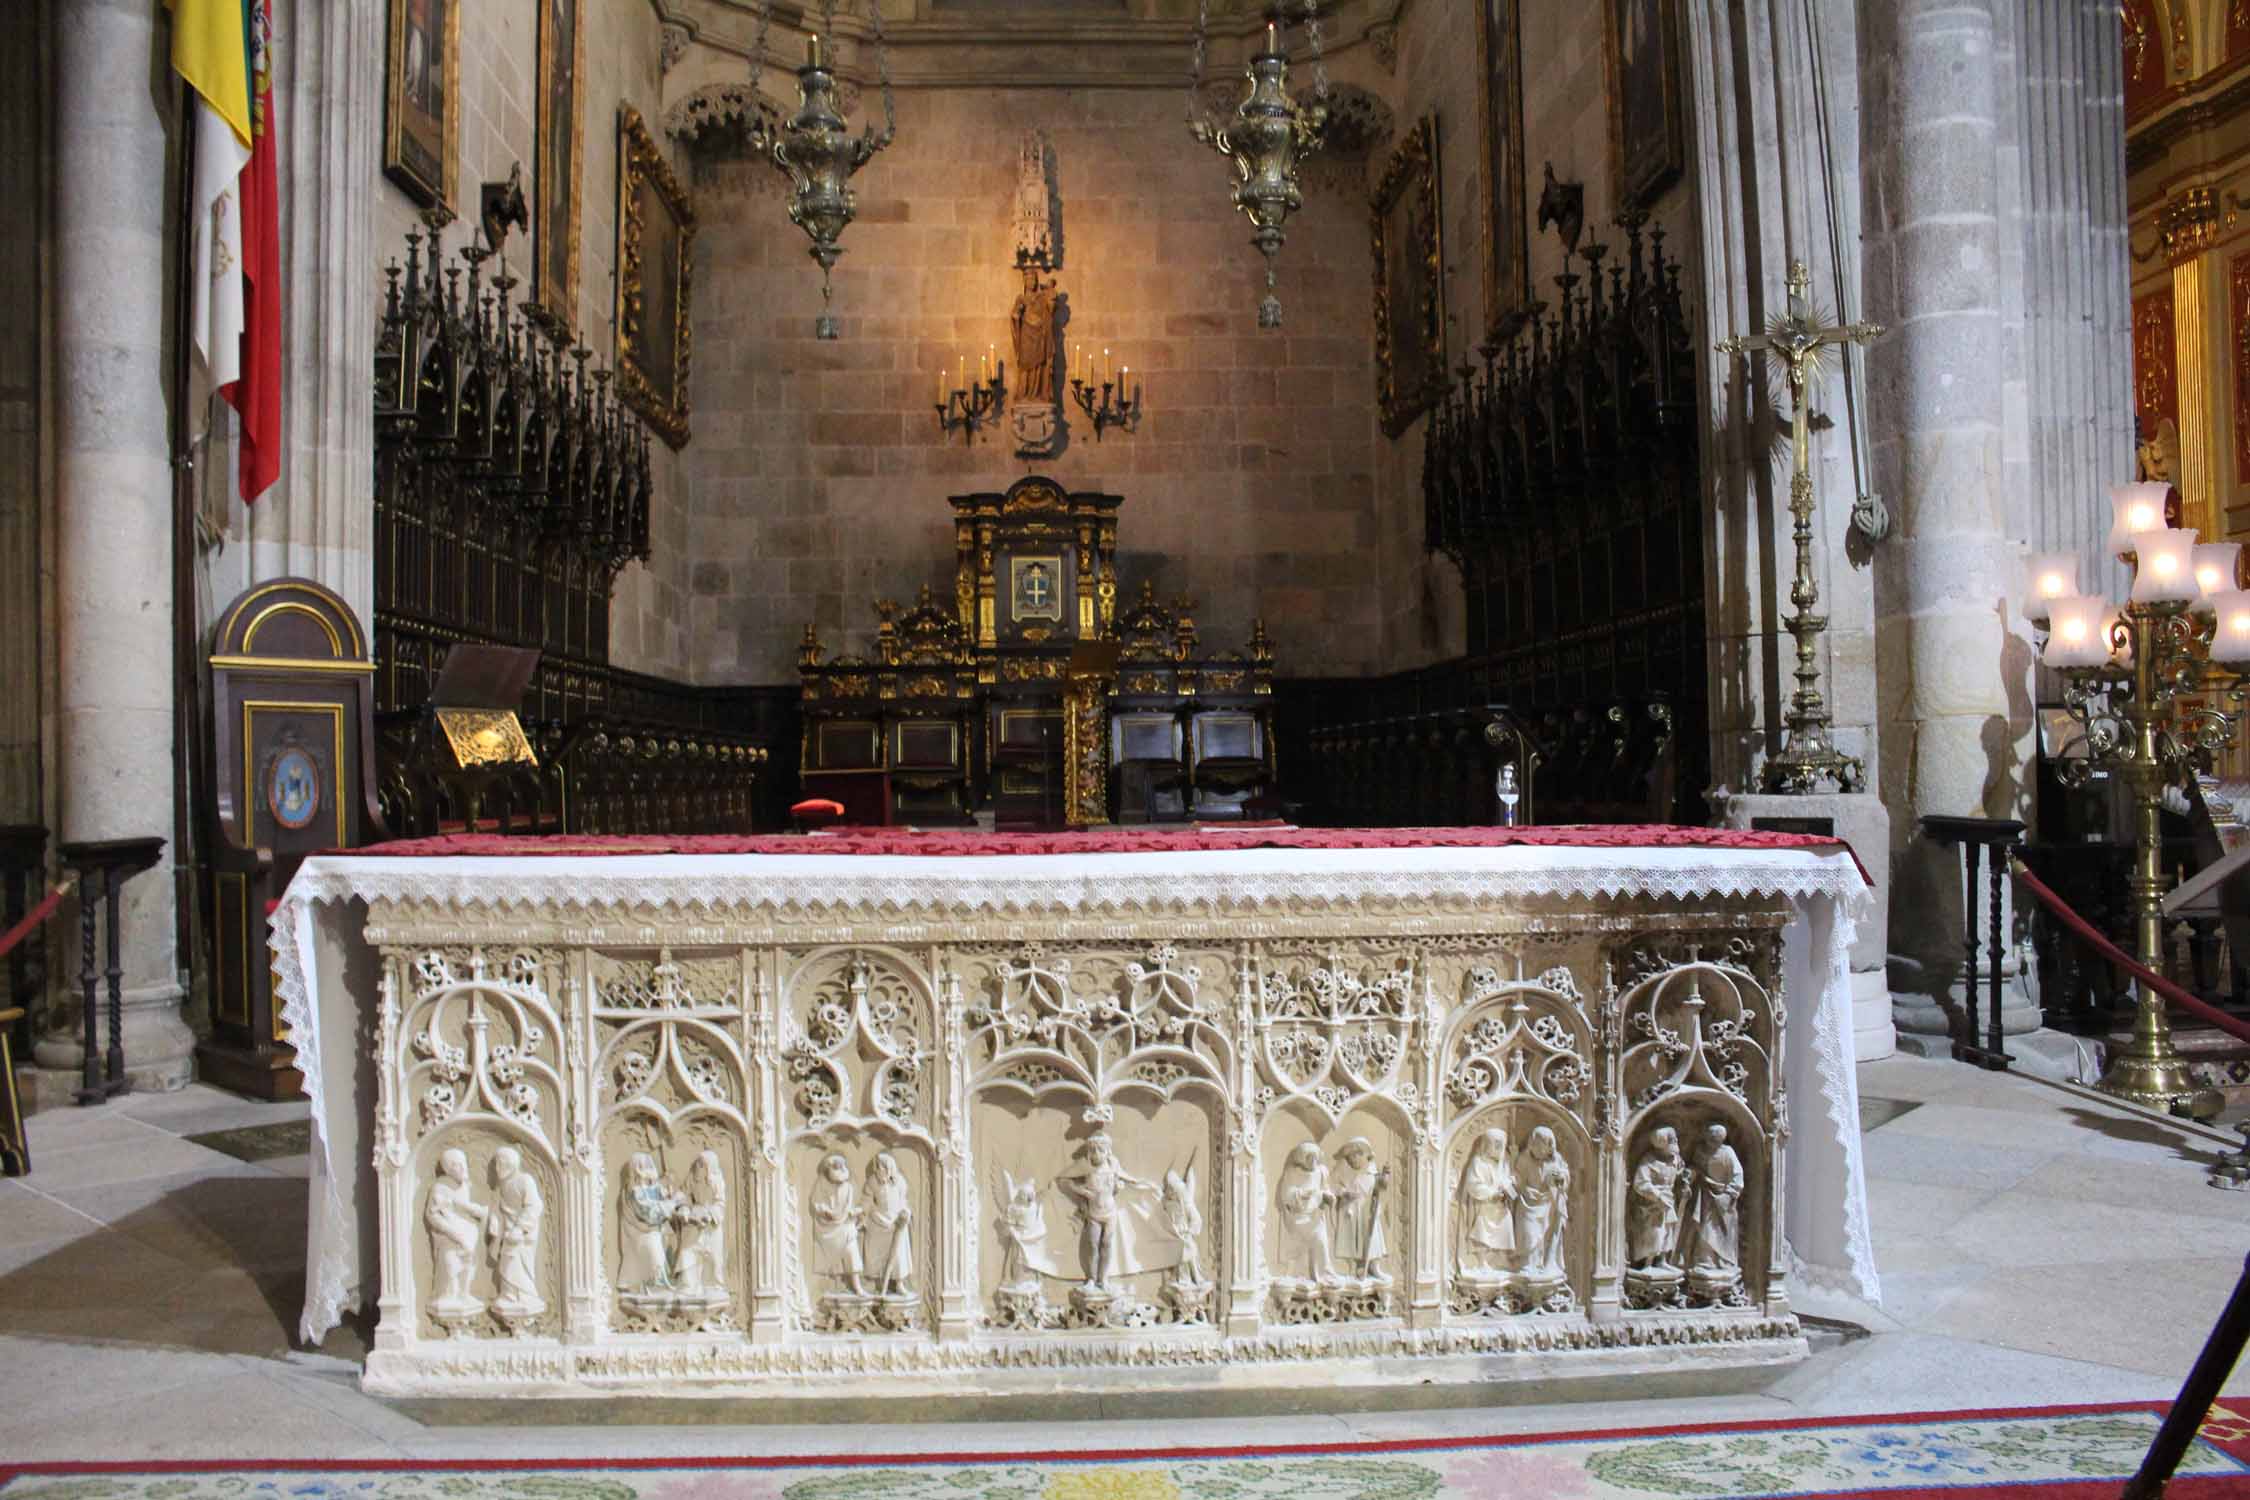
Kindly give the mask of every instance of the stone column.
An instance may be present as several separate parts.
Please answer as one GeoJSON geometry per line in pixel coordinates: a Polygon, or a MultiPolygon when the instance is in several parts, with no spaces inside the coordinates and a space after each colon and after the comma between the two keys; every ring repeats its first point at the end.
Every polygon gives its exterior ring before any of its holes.
{"type": "MultiPolygon", "coordinates": [[[[53,306],[61,837],[72,840],[154,835],[168,841],[161,862],[128,883],[123,913],[124,1048],[136,1087],[178,1088],[190,1077],[193,1036],[182,1017],[173,884],[172,481],[167,455],[166,254],[167,149],[164,122],[152,104],[151,78],[166,79],[155,8],[145,0],[79,0],[55,7],[55,265],[53,306]]],[[[43,1067],[76,1069],[83,1056],[79,1037],[65,1034],[41,1040],[36,1058],[43,1067]]]]}
{"type": "Polygon", "coordinates": [[[339,592],[372,636],[373,450],[372,366],[381,282],[375,243],[385,37],[382,5],[277,6],[274,76],[284,298],[283,464],[277,484],[248,508],[239,498],[231,436],[240,430],[225,407],[213,407],[231,437],[205,469],[205,508],[227,518],[228,546],[208,562],[210,596],[202,601],[206,621],[253,581],[288,575],[309,577],[339,592]]]}
{"type": "Polygon", "coordinates": [[[1869,138],[1885,143],[1864,180],[1866,315],[1891,330],[1868,357],[1876,489],[1890,499],[1897,531],[1875,556],[1882,794],[1893,815],[1893,877],[1890,975],[1900,1030],[1944,1036],[1962,959],[1959,856],[1916,835],[1923,814],[2022,817],[2028,801],[2031,656],[2012,614],[2023,548],[2009,533],[2007,289],[2001,235],[2003,121],[1996,50],[2007,38],[1994,9],[2010,0],[1901,0],[1861,9],[1861,84],[1869,138]]]}

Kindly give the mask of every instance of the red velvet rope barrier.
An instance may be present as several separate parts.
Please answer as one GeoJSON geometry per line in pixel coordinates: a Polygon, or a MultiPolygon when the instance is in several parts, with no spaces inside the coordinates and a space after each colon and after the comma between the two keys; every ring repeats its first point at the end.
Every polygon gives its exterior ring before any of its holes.
{"type": "Polygon", "coordinates": [[[2145,966],[2121,950],[2071,908],[2018,858],[2011,859],[2015,875],[2052,912],[2114,967],[2150,986],[2158,995],[2241,1040],[2250,1041],[2250,1024],[2227,1014],[2145,966]]]}
{"type": "Polygon", "coordinates": [[[54,912],[75,881],[75,876],[54,887],[41,902],[20,922],[0,936],[0,959],[3,959],[54,912]]]}

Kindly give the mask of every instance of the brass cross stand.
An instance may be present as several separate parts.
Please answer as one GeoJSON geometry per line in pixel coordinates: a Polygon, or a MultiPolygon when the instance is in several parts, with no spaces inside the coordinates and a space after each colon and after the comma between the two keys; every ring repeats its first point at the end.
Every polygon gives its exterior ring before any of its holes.
{"type": "Polygon", "coordinates": [[[1866,321],[1825,327],[1809,296],[1809,274],[1803,262],[1792,262],[1787,276],[1788,306],[1763,335],[1734,336],[1718,341],[1717,350],[1730,356],[1760,351],[1787,369],[1792,399],[1792,473],[1790,507],[1794,520],[1795,572],[1789,595],[1794,612],[1785,625],[1796,642],[1796,688],[1785,716],[1787,733],[1782,751],[1767,761],[1762,772],[1766,791],[1809,795],[1831,781],[1843,792],[1856,791],[1865,778],[1860,760],[1837,751],[1830,736],[1831,714],[1818,685],[1817,640],[1829,621],[1814,611],[1820,596],[1812,565],[1813,487],[1809,464],[1808,380],[1817,375],[1832,349],[1871,342],[1884,330],[1866,321]]]}

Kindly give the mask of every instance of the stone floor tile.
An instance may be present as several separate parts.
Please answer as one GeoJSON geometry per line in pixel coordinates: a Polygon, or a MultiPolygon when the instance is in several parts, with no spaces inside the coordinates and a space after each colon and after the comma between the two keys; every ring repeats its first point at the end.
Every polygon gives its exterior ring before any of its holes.
{"type": "Polygon", "coordinates": [[[25,1126],[33,1160],[34,1175],[44,1169],[54,1157],[119,1142],[148,1141],[159,1138],[156,1129],[147,1122],[108,1106],[92,1108],[67,1107],[42,1111],[26,1117],[25,1126]]]}
{"type": "Polygon", "coordinates": [[[25,1180],[42,1192],[59,1197],[73,1190],[199,1171],[221,1171],[239,1165],[233,1158],[153,1130],[144,1130],[140,1137],[116,1140],[59,1152],[34,1155],[34,1171],[25,1180]]]}
{"type": "Polygon", "coordinates": [[[1946,1140],[1958,1149],[2010,1148],[2050,1154],[2091,1149],[2094,1142],[2104,1139],[2104,1130],[2118,1130],[2124,1125],[2089,1106],[2066,1102],[2060,1113],[1970,1106],[1942,1097],[1894,1120],[1866,1139],[1870,1142],[1887,1137],[1916,1136],[1946,1140]]]}
{"type": "MultiPolygon", "coordinates": [[[[188,1452],[231,1459],[373,1459],[399,1456],[395,1447],[317,1407],[305,1404],[259,1374],[233,1370],[167,1386],[178,1399],[135,1403],[126,1419],[104,1423],[98,1438],[102,1457],[113,1460],[172,1459],[188,1452]]],[[[30,1462],[78,1459],[88,1456],[87,1387],[57,1392],[58,1398],[0,1412],[0,1449],[13,1459],[30,1462]]]]}
{"type": "MultiPolygon", "coordinates": [[[[2100,1364],[2146,1373],[2176,1388],[2202,1345],[2243,1268],[2239,1256],[2223,1260],[2157,1260],[2045,1266],[2033,1271],[1995,1268],[1981,1274],[1959,1276],[1905,1319],[1913,1330],[1964,1342],[2077,1359],[2098,1351],[2100,1364]]],[[[2246,1380],[2250,1371],[2237,1370],[2237,1380],[2246,1380]]]]}
{"type": "Polygon", "coordinates": [[[1776,1391],[1795,1406],[1794,1416],[1831,1416],[1976,1409],[1992,1407],[2169,1398],[2176,1393],[2177,1382],[2130,1369],[2032,1353],[1937,1335],[1909,1333],[1862,1341],[1848,1348],[1849,1357],[1776,1391]]]}
{"type": "MultiPolygon", "coordinates": [[[[2250,1194],[2210,1188],[2201,1168],[2185,1163],[2130,1161],[2085,1153],[2050,1158],[2014,1185],[2018,1189],[2052,1198],[2179,1214],[2202,1215],[2250,1227],[2250,1194]]],[[[2245,1233],[2245,1244],[2250,1247],[2250,1233],[2245,1233]]]]}
{"type": "Polygon", "coordinates": [[[302,1181],[230,1159],[227,1166],[134,1181],[58,1191],[55,1196],[64,1204],[114,1227],[117,1231],[172,1256],[196,1270],[249,1269],[301,1270],[306,1246],[307,1194],[302,1181]]]}
{"type": "Polygon", "coordinates": [[[1982,1145],[1971,1149],[1945,1137],[1902,1132],[1903,1118],[1863,1138],[1863,1162],[1871,1192],[1876,1181],[1887,1179],[1946,1188],[1970,1188],[1996,1192],[2018,1184],[2055,1154],[2048,1150],[1982,1145]]]}
{"type": "Polygon", "coordinates": [[[297,1179],[308,1179],[310,1171],[310,1152],[295,1155],[261,1160],[255,1164],[268,1172],[297,1179]]]}
{"type": "Polygon", "coordinates": [[[0,1182],[0,1249],[61,1238],[72,1238],[100,1227],[96,1220],[18,1182],[0,1182]]]}
{"type": "Polygon", "coordinates": [[[1956,1219],[1942,1237],[1990,1266],[2027,1268],[2112,1262],[2124,1259],[2217,1259],[2242,1250],[2249,1236],[2245,1222],[2042,1196],[2018,1186],[1956,1219]]]}
{"type": "Polygon", "coordinates": [[[147,1122],[175,1135],[187,1136],[266,1125],[292,1123],[309,1119],[308,1106],[301,1101],[288,1103],[268,1103],[228,1097],[220,1102],[206,1103],[193,1110],[184,1110],[146,1118],[147,1122]]]}

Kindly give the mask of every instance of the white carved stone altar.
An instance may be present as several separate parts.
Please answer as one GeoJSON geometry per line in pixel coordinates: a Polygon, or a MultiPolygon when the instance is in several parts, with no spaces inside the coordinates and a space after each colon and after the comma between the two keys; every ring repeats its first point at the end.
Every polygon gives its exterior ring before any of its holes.
{"type": "Polygon", "coordinates": [[[1182,1379],[1295,1384],[1352,1369],[1454,1380],[1791,1361],[1805,1348],[1785,1287],[1792,1227],[1801,1258],[1872,1293],[1855,1133],[1844,980],[1856,870],[1843,850],[1255,849],[1171,856],[314,859],[277,917],[277,955],[319,1122],[306,1335],[379,1288],[368,1388],[388,1393],[806,1392],[808,1379],[875,1391],[1162,1387],[1182,1379]],[[1816,1089],[1811,1150],[1791,1138],[1791,1086],[1816,1089]],[[359,1248],[372,1207],[373,1285],[359,1248]]]}

